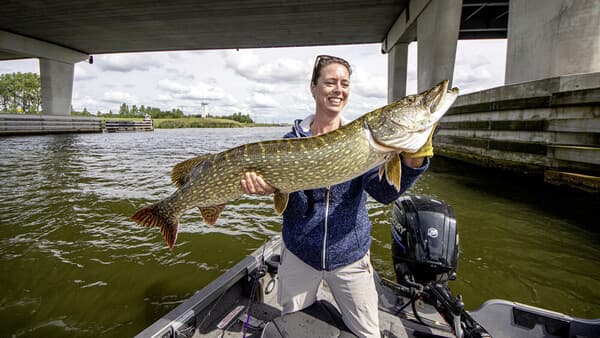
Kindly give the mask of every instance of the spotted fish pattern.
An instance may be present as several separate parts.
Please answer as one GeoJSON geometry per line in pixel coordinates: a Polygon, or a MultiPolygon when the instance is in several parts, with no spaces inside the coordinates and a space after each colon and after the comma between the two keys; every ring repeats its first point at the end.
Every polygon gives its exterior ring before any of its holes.
{"type": "Polygon", "coordinates": [[[245,144],[219,153],[202,155],[182,162],[174,166],[171,177],[178,189],[170,196],[154,204],[141,209],[132,216],[132,220],[145,226],[160,228],[168,247],[172,250],[177,237],[179,219],[188,209],[199,208],[205,222],[211,226],[215,223],[228,202],[238,199],[243,194],[240,183],[245,172],[254,171],[276,190],[274,197],[274,208],[278,214],[284,213],[290,192],[320,188],[347,181],[381,165],[380,176],[400,190],[400,160],[397,154],[403,152],[415,152],[423,145],[437,122],[450,107],[458,95],[458,88],[448,89],[448,81],[444,81],[425,92],[407,97],[375,110],[332,132],[314,137],[273,140],[245,144]]]}

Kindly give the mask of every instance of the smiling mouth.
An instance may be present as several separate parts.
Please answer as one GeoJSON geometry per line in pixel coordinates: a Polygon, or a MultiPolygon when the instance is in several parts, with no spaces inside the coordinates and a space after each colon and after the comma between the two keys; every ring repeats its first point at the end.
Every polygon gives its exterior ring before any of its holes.
{"type": "Polygon", "coordinates": [[[341,103],[343,100],[339,98],[330,98],[327,100],[333,104],[341,104],[341,103]]]}

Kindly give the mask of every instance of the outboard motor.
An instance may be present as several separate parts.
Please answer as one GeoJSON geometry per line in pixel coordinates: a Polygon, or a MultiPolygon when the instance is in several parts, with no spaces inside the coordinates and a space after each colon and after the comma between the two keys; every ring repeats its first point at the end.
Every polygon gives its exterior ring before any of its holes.
{"type": "Polygon", "coordinates": [[[436,282],[446,284],[449,279],[455,279],[459,253],[459,242],[457,226],[454,213],[452,207],[446,203],[428,196],[412,195],[404,195],[394,202],[392,213],[392,254],[397,283],[409,287],[414,286],[415,282],[423,286],[431,282],[436,282]]]}

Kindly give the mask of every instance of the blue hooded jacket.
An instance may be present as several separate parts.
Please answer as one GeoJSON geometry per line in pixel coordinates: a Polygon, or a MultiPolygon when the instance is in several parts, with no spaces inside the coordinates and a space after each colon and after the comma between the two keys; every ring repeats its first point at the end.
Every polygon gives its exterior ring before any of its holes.
{"type": "MultiPolygon", "coordinates": [[[[326,188],[294,192],[290,194],[288,204],[283,216],[283,223],[282,234],[286,248],[303,261],[317,270],[326,270],[330,271],[354,262],[363,257],[369,249],[371,242],[371,224],[366,206],[367,193],[380,203],[388,204],[394,201],[404,192],[413,185],[416,180],[430,165],[427,157],[422,167],[414,169],[402,164],[401,186],[400,193],[384,179],[380,181],[377,167],[364,174],[349,181],[326,188]]],[[[307,123],[297,119],[291,132],[285,135],[284,138],[306,137],[311,135],[307,123]]]]}

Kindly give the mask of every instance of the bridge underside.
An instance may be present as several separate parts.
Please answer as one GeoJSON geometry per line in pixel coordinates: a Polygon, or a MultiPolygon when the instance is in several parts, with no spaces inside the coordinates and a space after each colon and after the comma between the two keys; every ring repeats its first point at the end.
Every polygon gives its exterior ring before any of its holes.
{"type": "MultiPolygon", "coordinates": [[[[44,115],[69,115],[72,92],[74,63],[91,59],[92,54],[158,51],[277,47],[371,43],[385,42],[384,52],[389,52],[397,42],[405,43],[421,38],[425,49],[436,48],[435,52],[419,54],[437,56],[433,58],[419,60],[419,68],[439,70],[420,75],[419,87],[426,87],[443,79],[452,78],[456,42],[457,38],[496,37],[507,37],[508,2],[496,0],[481,1],[467,0],[445,0],[443,6],[432,0],[387,0],[374,2],[369,0],[334,1],[310,0],[290,3],[270,0],[201,2],[190,0],[180,0],[165,2],[153,2],[66,0],[43,2],[32,0],[5,0],[0,18],[0,60],[39,57],[42,82],[42,105],[44,115]],[[420,21],[426,21],[417,29],[420,21]]],[[[404,95],[406,72],[404,67],[392,75],[397,78],[390,82],[403,84],[390,92],[390,99],[404,95]]],[[[391,53],[389,59],[406,64],[406,58],[398,53],[391,53]]]]}
{"type": "MultiPolygon", "coordinates": [[[[266,0],[241,1],[230,0],[203,2],[192,0],[158,1],[148,2],[111,0],[107,1],[71,0],[41,1],[31,0],[4,0],[2,6],[2,15],[0,19],[0,30],[49,43],[86,54],[94,54],[153,51],[278,47],[371,43],[381,42],[402,12],[422,6],[430,1],[389,0],[377,1],[366,0],[330,1],[317,0],[288,2],[266,0]]],[[[508,1],[483,1],[463,0],[462,8],[461,38],[506,38],[508,1]]],[[[0,45],[0,60],[31,56],[4,50],[0,45]]]]}

